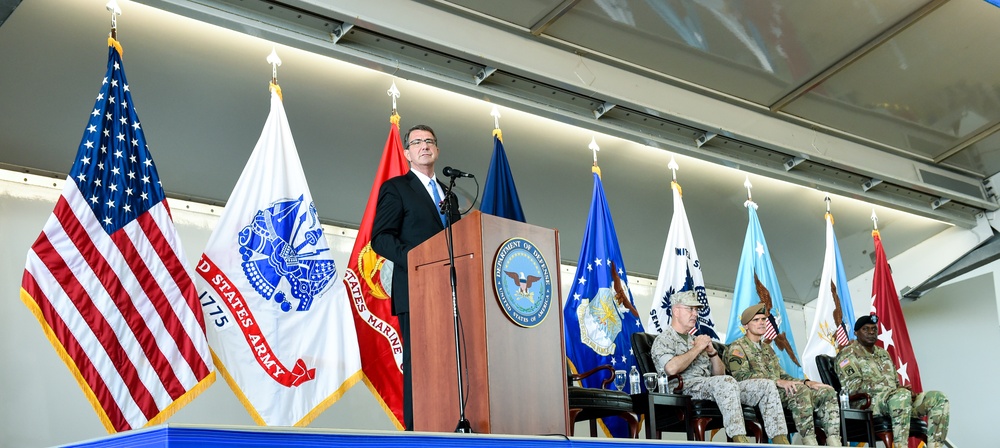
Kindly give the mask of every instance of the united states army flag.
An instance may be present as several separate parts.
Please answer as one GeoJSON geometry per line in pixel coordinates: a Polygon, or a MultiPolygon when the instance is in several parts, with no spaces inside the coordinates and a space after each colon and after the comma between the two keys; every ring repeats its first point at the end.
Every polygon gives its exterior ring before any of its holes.
{"type": "Polygon", "coordinates": [[[270,112],[261,136],[196,267],[199,293],[208,329],[209,340],[224,378],[259,425],[305,426],[361,378],[360,357],[348,295],[331,254],[298,157],[277,85],[272,84],[270,112]]]}

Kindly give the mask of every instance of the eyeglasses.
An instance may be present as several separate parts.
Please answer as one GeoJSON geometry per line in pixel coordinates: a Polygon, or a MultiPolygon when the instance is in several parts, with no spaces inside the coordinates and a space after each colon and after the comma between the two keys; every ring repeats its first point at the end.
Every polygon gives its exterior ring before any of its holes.
{"type": "Polygon", "coordinates": [[[674,305],[677,309],[682,309],[689,312],[698,312],[700,307],[694,307],[683,305],[674,305]]]}
{"type": "Polygon", "coordinates": [[[428,146],[436,146],[436,139],[430,138],[425,139],[415,139],[408,142],[407,147],[410,147],[420,145],[422,142],[428,146]]]}

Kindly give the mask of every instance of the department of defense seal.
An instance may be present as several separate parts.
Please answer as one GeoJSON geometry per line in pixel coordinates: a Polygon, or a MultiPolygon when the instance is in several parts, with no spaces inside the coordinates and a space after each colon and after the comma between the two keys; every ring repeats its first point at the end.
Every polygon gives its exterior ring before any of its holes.
{"type": "Polygon", "coordinates": [[[516,237],[505,241],[500,247],[495,258],[493,270],[495,291],[500,305],[511,320],[518,325],[525,327],[534,327],[541,323],[547,315],[551,304],[552,288],[550,273],[544,257],[539,249],[526,239],[516,237]]]}

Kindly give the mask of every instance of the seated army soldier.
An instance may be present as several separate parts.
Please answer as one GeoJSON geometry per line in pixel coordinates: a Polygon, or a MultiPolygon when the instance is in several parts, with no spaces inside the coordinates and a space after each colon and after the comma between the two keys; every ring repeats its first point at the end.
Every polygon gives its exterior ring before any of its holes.
{"type": "Polygon", "coordinates": [[[684,381],[683,394],[691,395],[694,399],[706,399],[715,401],[721,411],[726,434],[736,442],[748,443],[741,402],[753,406],[759,405],[763,418],[765,429],[775,444],[788,444],[788,431],[777,390],[773,380],[753,379],[738,382],[732,377],[725,374],[725,367],[710,338],[705,335],[693,336],[688,333],[694,327],[698,317],[698,310],[702,305],[692,291],[684,291],[673,296],[671,302],[671,325],[657,336],[651,349],[651,355],[656,366],[669,375],[682,374],[684,381]]]}
{"type": "Polygon", "coordinates": [[[871,409],[874,415],[887,415],[891,418],[893,427],[894,447],[906,447],[908,438],[911,414],[921,417],[928,416],[928,448],[943,447],[947,434],[949,422],[949,401],[940,391],[930,391],[914,394],[909,385],[901,385],[898,378],[895,367],[887,351],[875,345],[878,334],[876,315],[865,315],[857,319],[854,329],[857,339],[841,349],[836,358],[835,369],[843,388],[851,394],[866,393],[871,396],[871,409]]]}
{"type": "Polygon", "coordinates": [[[783,370],[771,345],[762,341],[767,326],[767,313],[764,303],[747,307],[741,315],[741,322],[746,328],[745,335],[730,344],[724,356],[724,361],[731,375],[738,381],[757,378],[775,381],[781,402],[790,410],[796,426],[802,437],[803,445],[818,445],[815,431],[814,410],[818,411],[827,439],[827,446],[841,446],[840,433],[840,417],[836,391],[832,387],[821,382],[794,378],[783,370]]]}

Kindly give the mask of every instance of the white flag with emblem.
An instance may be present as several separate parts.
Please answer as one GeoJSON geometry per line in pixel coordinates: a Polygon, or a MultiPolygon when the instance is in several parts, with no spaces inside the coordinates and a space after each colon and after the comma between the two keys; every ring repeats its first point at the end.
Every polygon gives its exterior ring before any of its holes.
{"type": "Polygon", "coordinates": [[[223,375],[258,425],[304,426],[338,399],[361,377],[360,357],[348,295],[330,251],[302,169],[281,100],[280,87],[271,84],[270,116],[197,266],[200,301],[204,311],[208,336],[223,375]]]}
{"type": "Polygon", "coordinates": [[[823,354],[835,357],[840,347],[849,344],[853,332],[847,329],[854,324],[854,313],[845,271],[833,227],[833,215],[827,211],[825,216],[826,226],[826,247],[820,281],[815,315],[806,345],[802,353],[803,371],[808,379],[820,380],[818,367],[815,362],[816,356],[823,354]]]}
{"type": "MultiPolygon", "coordinates": [[[[672,184],[674,210],[668,233],[652,303],[646,326],[647,332],[660,333],[670,325],[671,298],[677,293],[685,291],[693,291],[703,305],[699,312],[698,321],[691,333],[710,335],[711,339],[720,340],[716,333],[698,256],[682,199],[682,190],[676,179],[672,184]]],[[[676,170],[677,164],[671,159],[670,168],[676,170]]]]}

